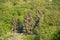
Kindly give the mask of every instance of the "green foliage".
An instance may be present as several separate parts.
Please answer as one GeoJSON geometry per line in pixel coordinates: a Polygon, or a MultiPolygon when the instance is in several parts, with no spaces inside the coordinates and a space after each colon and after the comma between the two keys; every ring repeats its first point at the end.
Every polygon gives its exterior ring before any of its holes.
{"type": "Polygon", "coordinates": [[[19,27],[21,27],[22,29],[23,23],[24,18],[28,11],[32,10],[32,16],[35,20],[36,14],[36,9],[40,8],[38,9],[41,10],[42,14],[42,17],[40,19],[39,25],[34,29],[35,33],[34,35],[26,35],[22,36],[24,37],[24,40],[59,40],[59,36],[58,38],[57,36],[58,39],[53,39],[55,38],[54,35],[55,35],[57,35],[55,36],[60,35],[60,32],[58,35],[58,31],[60,27],[60,0],[55,0],[51,1],[47,0],[0,0],[0,36],[3,36],[4,35],[11,30],[10,27],[11,29],[13,14],[14,16],[14,13],[17,18],[18,20],[19,18],[19,24],[20,22],[19,27]],[[58,26],[59,26],[59,27],[58,28],[58,26]],[[56,33],[57,34],[55,34],[55,33],[56,33]]]}
{"type": "Polygon", "coordinates": [[[34,40],[35,36],[34,34],[32,35],[23,35],[23,39],[26,40],[34,40]]]}
{"type": "Polygon", "coordinates": [[[2,36],[4,31],[1,27],[0,30],[0,36],[2,36]]]}

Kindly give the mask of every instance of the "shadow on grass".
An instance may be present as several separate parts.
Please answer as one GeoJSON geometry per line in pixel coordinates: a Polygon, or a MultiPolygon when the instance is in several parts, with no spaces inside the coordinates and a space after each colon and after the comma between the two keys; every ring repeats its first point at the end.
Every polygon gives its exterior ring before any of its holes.
{"type": "Polygon", "coordinates": [[[36,40],[40,40],[40,36],[39,35],[35,35],[37,36],[33,39],[36,40]]]}
{"type": "Polygon", "coordinates": [[[56,34],[54,36],[52,40],[60,40],[60,30],[58,30],[56,34]]]}

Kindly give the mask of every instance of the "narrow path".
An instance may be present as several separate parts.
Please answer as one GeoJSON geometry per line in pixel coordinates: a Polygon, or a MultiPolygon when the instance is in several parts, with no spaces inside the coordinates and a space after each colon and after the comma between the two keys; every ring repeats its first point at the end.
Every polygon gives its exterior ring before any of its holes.
{"type": "Polygon", "coordinates": [[[20,33],[22,34],[18,33],[10,33],[12,32],[7,33],[7,34],[4,38],[3,36],[1,40],[23,40],[22,35],[24,34],[20,33]]]}

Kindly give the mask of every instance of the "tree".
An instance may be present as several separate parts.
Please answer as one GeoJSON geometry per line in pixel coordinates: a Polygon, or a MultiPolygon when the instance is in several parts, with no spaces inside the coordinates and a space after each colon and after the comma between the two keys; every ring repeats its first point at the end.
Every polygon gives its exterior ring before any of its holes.
{"type": "Polygon", "coordinates": [[[13,16],[13,21],[11,31],[13,32],[17,32],[17,21],[16,16],[13,16]]]}
{"type": "Polygon", "coordinates": [[[35,27],[38,26],[40,19],[40,18],[42,14],[40,10],[38,9],[36,13],[35,25],[35,27]]]}
{"type": "Polygon", "coordinates": [[[33,33],[33,29],[34,29],[35,22],[33,18],[31,13],[29,12],[28,12],[24,19],[23,28],[23,32],[25,33],[29,33],[27,34],[33,33]]]}

